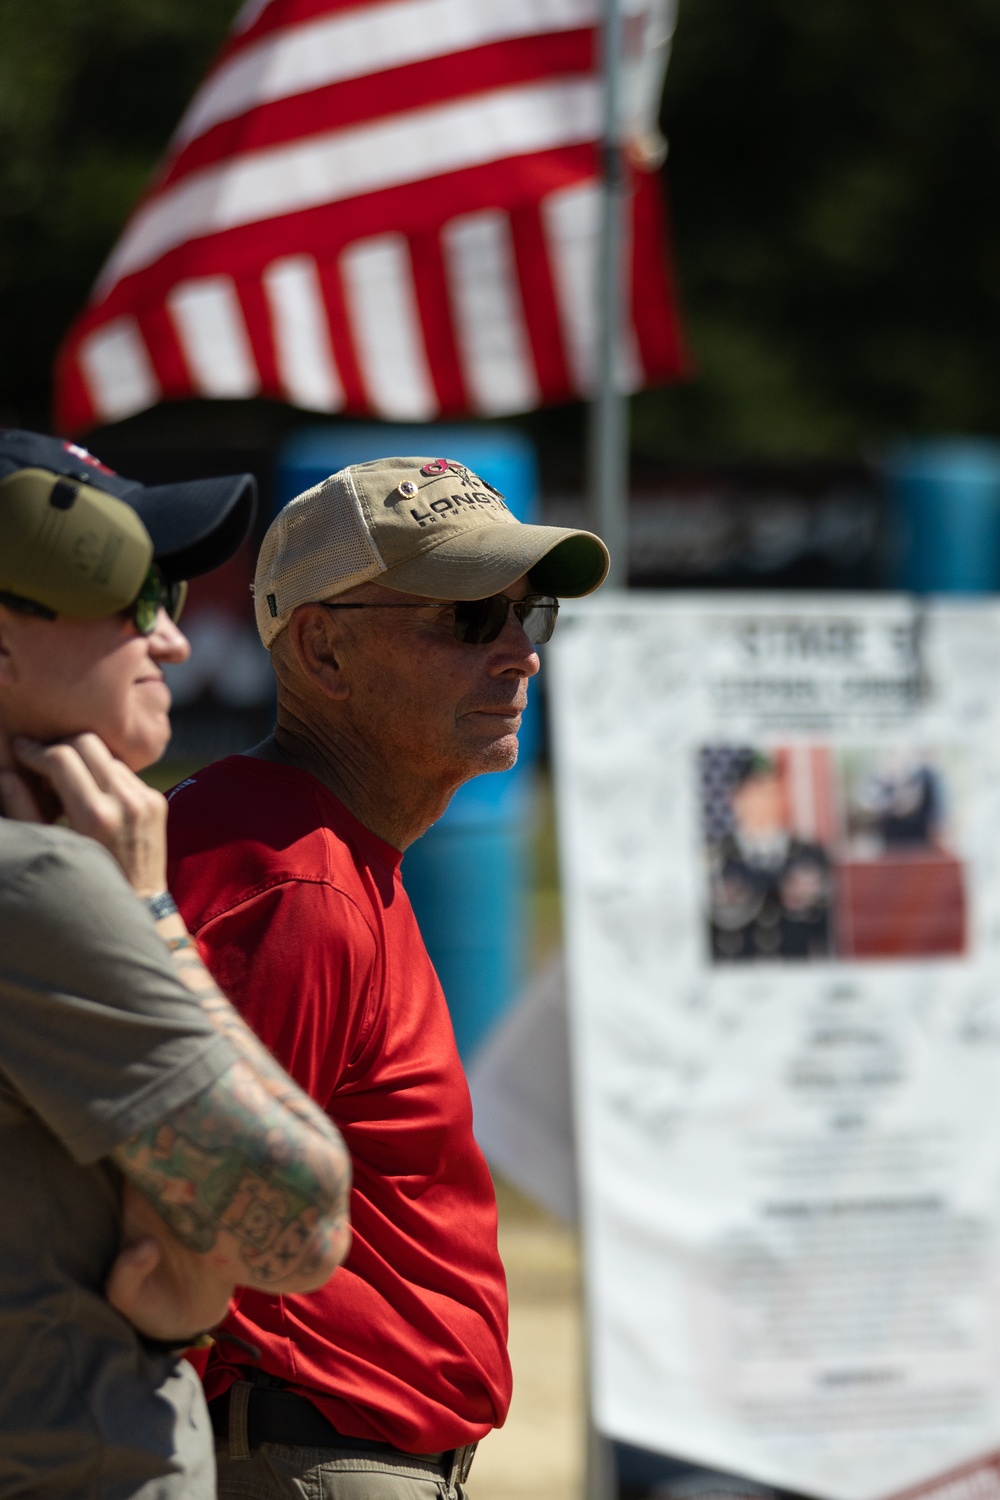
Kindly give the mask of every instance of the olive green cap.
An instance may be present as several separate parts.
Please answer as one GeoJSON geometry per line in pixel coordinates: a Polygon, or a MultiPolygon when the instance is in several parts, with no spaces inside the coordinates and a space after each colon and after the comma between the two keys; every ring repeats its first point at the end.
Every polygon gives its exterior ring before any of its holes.
{"type": "Polygon", "coordinates": [[[137,596],[153,559],[153,543],[135,510],[121,499],[84,483],[37,468],[24,468],[0,480],[0,591],[24,598],[59,615],[84,620],[100,618],[127,607],[137,596]]]}
{"type": "Polygon", "coordinates": [[[251,527],[256,505],[256,482],[252,474],[232,475],[147,486],[119,475],[77,443],[21,429],[0,429],[0,595],[35,612],[85,620],[99,618],[127,608],[137,598],[152,561],[167,584],[195,578],[219,566],[238,549],[251,527]]]}

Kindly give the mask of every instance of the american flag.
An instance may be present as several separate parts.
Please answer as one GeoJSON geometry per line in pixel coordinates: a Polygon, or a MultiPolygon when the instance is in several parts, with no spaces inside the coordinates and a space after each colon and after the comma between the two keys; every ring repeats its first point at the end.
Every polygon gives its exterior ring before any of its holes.
{"type": "MultiPolygon", "coordinates": [[[[253,0],[240,10],[224,48],[183,117],[157,176],[125,227],[86,308],[67,336],[58,361],[56,419],[70,433],[122,418],[167,398],[270,396],[316,411],[368,414],[391,420],[427,420],[450,414],[503,415],[590,394],[594,384],[601,94],[598,60],[600,0],[253,0]]],[[[633,164],[629,317],[622,379],[632,389],[678,375],[682,364],[656,173],[633,164]]],[[[626,88],[633,142],[650,137],[670,35],[673,0],[625,0],[626,88]]]]}

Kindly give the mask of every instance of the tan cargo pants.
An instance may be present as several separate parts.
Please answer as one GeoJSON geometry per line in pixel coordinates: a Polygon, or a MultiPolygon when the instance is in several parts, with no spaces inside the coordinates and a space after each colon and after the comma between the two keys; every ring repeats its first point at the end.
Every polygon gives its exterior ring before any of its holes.
{"type": "Polygon", "coordinates": [[[332,1448],[312,1448],[266,1443],[243,1457],[232,1456],[226,1443],[217,1450],[219,1500],[468,1500],[464,1482],[472,1459],[469,1449],[458,1449],[448,1472],[415,1456],[371,1454],[332,1448]]]}

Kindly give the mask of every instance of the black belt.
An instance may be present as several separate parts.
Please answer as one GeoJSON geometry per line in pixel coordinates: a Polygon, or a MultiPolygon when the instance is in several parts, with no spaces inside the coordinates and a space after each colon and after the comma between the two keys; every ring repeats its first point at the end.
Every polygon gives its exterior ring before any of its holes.
{"type": "MultiPolygon", "coordinates": [[[[307,1398],[290,1391],[255,1384],[247,1394],[246,1417],[246,1443],[252,1449],[266,1443],[305,1447],[325,1447],[370,1454],[397,1461],[407,1461],[431,1465],[444,1473],[450,1473],[459,1458],[460,1481],[466,1477],[475,1445],[469,1445],[467,1460],[462,1461],[467,1450],[462,1449],[428,1454],[407,1453],[388,1443],[341,1434],[307,1398]]],[[[216,1437],[225,1440],[230,1437],[230,1408],[232,1393],[231,1389],[207,1404],[216,1437]]]]}

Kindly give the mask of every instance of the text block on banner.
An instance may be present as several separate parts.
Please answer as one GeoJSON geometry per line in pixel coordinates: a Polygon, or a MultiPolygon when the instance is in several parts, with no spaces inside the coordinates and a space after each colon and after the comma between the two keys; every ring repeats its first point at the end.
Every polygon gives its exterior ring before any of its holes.
{"type": "Polygon", "coordinates": [[[1000,1443],[1000,605],[981,601],[916,604],[900,597],[611,596],[564,607],[551,661],[595,1423],[611,1437],[828,1500],[875,1500],[955,1474],[992,1476],[1000,1443]]]}

